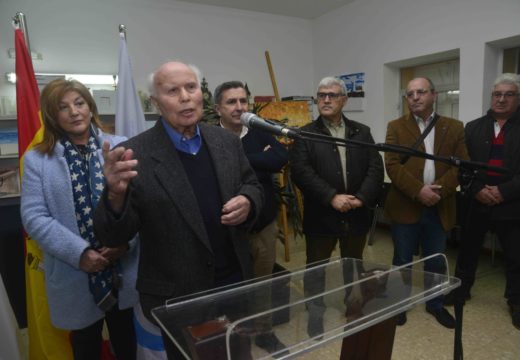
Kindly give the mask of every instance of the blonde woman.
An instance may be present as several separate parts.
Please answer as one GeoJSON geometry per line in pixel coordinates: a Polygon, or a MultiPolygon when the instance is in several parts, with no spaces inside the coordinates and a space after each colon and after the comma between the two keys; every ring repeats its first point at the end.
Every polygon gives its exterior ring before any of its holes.
{"type": "Polygon", "coordinates": [[[21,203],[21,212],[24,228],[43,250],[46,288],[51,319],[54,326],[61,329],[71,330],[71,344],[75,359],[100,359],[103,323],[106,322],[112,346],[118,359],[135,359],[135,337],[132,308],[137,301],[135,284],[138,250],[134,241],[128,245],[112,248],[103,247],[96,239],[93,230],[92,214],[100,198],[104,184],[101,149],[105,140],[113,146],[126,139],[103,133],[95,103],[88,89],[81,82],[58,79],[48,84],[43,90],[41,96],[41,109],[44,132],[43,141],[25,155],[21,203]]]}

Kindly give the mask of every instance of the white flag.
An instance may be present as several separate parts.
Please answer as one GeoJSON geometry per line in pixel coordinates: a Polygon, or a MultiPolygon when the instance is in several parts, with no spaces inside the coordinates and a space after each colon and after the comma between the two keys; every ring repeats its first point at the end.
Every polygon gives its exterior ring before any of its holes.
{"type": "Polygon", "coordinates": [[[123,34],[120,34],[119,71],[118,77],[117,96],[117,104],[115,120],[115,134],[130,138],[140,133],[145,129],[145,120],[140,99],[137,94],[133,80],[131,64],[128,54],[126,40],[123,34]]]}
{"type": "Polygon", "coordinates": [[[156,326],[146,319],[142,311],[141,305],[139,303],[134,306],[134,325],[136,333],[137,347],[136,360],[167,360],[167,356],[165,351],[164,344],[161,334],[160,328],[156,326]]]}
{"type": "Polygon", "coordinates": [[[2,349],[0,355],[0,359],[6,359],[21,360],[22,358],[20,350],[19,335],[17,332],[18,328],[18,325],[15,319],[1,275],[0,278],[0,337],[2,344],[2,349]]]}

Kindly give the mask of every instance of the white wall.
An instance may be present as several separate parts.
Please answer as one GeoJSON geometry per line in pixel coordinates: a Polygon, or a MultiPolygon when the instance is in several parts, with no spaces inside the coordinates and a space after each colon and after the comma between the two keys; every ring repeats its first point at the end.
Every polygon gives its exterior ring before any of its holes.
{"type": "Polygon", "coordinates": [[[246,81],[253,95],[274,95],[264,55],[264,50],[269,50],[280,95],[310,95],[313,90],[311,21],[301,19],[177,2],[172,0],[0,0],[0,95],[9,94],[14,97],[14,86],[6,83],[4,73],[14,71],[14,60],[7,57],[7,50],[14,47],[14,36],[10,20],[18,10],[26,14],[32,50],[43,54],[43,61],[33,61],[36,72],[79,73],[117,73],[119,40],[117,24],[124,23],[127,27],[128,46],[137,88],[146,90],[146,76],[160,64],[171,59],[180,59],[196,64],[202,70],[211,91],[221,82],[234,79],[246,81]]]}
{"type": "Polygon", "coordinates": [[[314,65],[315,84],[324,76],[356,72],[366,72],[366,111],[346,114],[353,119],[359,120],[371,126],[376,141],[384,141],[387,121],[399,116],[398,69],[384,65],[435,53],[460,54],[460,102],[459,113],[460,119],[466,122],[480,116],[488,106],[490,84],[501,69],[500,49],[486,43],[520,35],[520,0],[440,0],[420,2],[415,0],[358,0],[319,18],[313,23],[314,65]]]}
{"type": "Polygon", "coordinates": [[[490,83],[501,69],[501,48],[507,45],[506,38],[512,38],[513,45],[520,46],[520,0],[439,0],[427,2],[412,0],[358,0],[313,21],[272,15],[164,0],[0,0],[0,95],[7,93],[14,96],[14,86],[6,84],[3,74],[14,70],[14,59],[7,59],[7,49],[14,47],[10,19],[18,10],[27,14],[32,49],[43,54],[44,61],[34,61],[35,71],[43,72],[116,73],[118,52],[117,25],[123,22],[128,28],[128,44],[137,87],[145,90],[147,74],[159,64],[169,59],[179,58],[195,63],[203,70],[211,90],[220,82],[233,78],[246,81],[255,95],[273,95],[263,51],[269,49],[281,96],[300,94],[309,95],[315,93],[315,86],[323,76],[357,72],[366,72],[366,111],[347,114],[352,118],[370,124],[377,141],[384,141],[387,121],[399,115],[399,79],[397,65],[413,58],[418,63],[428,61],[428,54],[440,54],[440,58],[460,56],[460,94],[459,113],[461,120],[468,121],[481,115],[488,106],[490,83]]]}

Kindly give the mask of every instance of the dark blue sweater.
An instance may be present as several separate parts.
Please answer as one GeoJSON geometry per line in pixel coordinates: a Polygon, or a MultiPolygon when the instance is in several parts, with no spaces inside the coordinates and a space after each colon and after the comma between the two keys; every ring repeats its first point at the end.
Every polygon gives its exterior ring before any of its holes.
{"type": "Polygon", "coordinates": [[[223,205],[217,177],[214,169],[212,160],[207,150],[205,143],[203,141],[199,152],[195,155],[190,154],[178,151],[179,156],[194,192],[204,222],[205,228],[214,254],[215,264],[215,276],[217,280],[228,276],[240,270],[233,246],[229,237],[228,229],[221,223],[222,207],[223,205]]]}
{"type": "Polygon", "coordinates": [[[288,161],[288,154],[286,148],[281,144],[271,135],[264,132],[253,129],[249,129],[247,134],[242,138],[242,142],[244,150],[249,161],[256,174],[259,181],[263,187],[265,201],[264,206],[253,228],[253,232],[257,232],[261,230],[276,218],[279,204],[275,200],[275,191],[272,178],[273,174],[280,172],[283,167],[288,161]]]}

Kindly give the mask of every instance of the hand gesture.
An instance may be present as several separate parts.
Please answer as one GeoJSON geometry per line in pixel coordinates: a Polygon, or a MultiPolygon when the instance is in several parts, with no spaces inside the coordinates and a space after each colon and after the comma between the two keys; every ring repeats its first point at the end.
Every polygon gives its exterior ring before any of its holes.
{"type": "Polygon", "coordinates": [[[250,202],[248,198],[242,195],[237,196],[232,198],[227,202],[224,205],[222,209],[221,223],[224,225],[234,226],[245,222],[249,214],[251,206],[250,202]]]}
{"type": "Polygon", "coordinates": [[[440,185],[434,185],[436,184],[429,185],[425,184],[421,189],[418,195],[417,194],[417,199],[424,205],[429,207],[433,206],[439,202],[441,198],[440,193],[442,186],[440,185]]]}
{"type": "Polygon", "coordinates": [[[362,201],[352,195],[344,194],[336,194],[331,201],[331,205],[336,211],[343,212],[347,212],[353,209],[363,206],[362,201]]]}
{"type": "Polygon", "coordinates": [[[99,272],[105,269],[105,267],[109,265],[109,260],[107,259],[96,250],[92,249],[87,249],[81,254],[80,261],[79,265],[80,269],[88,273],[99,272]]]}
{"type": "Polygon", "coordinates": [[[124,244],[119,246],[110,248],[108,247],[103,247],[98,249],[99,253],[111,263],[115,262],[117,260],[122,256],[125,254],[128,249],[128,245],[124,244]]]}
{"type": "Polygon", "coordinates": [[[497,186],[491,186],[487,185],[479,191],[475,196],[476,200],[483,204],[490,206],[493,206],[498,204],[504,201],[504,200],[497,186]]]}
{"type": "Polygon", "coordinates": [[[130,149],[126,149],[123,147],[118,147],[110,151],[110,144],[105,141],[102,148],[103,150],[104,166],[103,170],[105,179],[108,198],[112,210],[117,213],[121,212],[123,207],[126,194],[130,180],[137,175],[137,171],[133,170],[137,164],[137,160],[133,158],[133,151],[130,149]]]}

